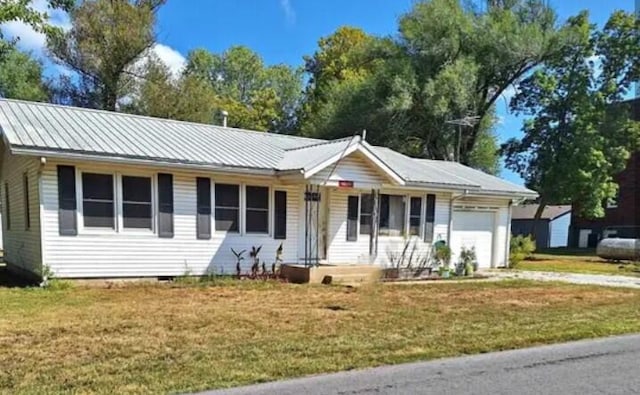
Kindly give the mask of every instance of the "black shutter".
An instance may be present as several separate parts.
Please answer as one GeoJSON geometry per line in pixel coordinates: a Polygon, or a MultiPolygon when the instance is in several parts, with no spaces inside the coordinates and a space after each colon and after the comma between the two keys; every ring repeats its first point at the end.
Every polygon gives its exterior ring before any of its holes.
{"type": "Polygon", "coordinates": [[[159,173],[158,176],[158,235],[162,238],[172,238],[174,235],[174,224],[173,215],[174,211],[173,202],[173,176],[170,174],[159,173]]]}
{"type": "Polygon", "coordinates": [[[432,194],[428,194],[426,197],[426,205],[425,228],[425,242],[431,243],[433,241],[434,231],[435,213],[436,195],[432,194]]]}
{"type": "Polygon", "coordinates": [[[357,241],[357,233],[358,219],[359,207],[358,209],[359,197],[357,196],[348,196],[347,219],[347,230],[346,241],[357,241]]]}
{"type": "Polygon", "coordinates": [[[275,191],[274,202],[274,239],[286,239],[287,225],[286,227],[287,213],[287,195],[286,191],[275,191]]]}
{"type": "Polygon", "coordinates": [[[58,187],[59,219],[59,234],[64,235],[73,236],[77,235],[77,214],[75,167],[69,166],[57,165],[58,187]]]}
{"type": "Polygon", "coordinates": [[[211,239],[211,183],[209,178],[203,178],[197,177],[197,239],[211,239]]]}

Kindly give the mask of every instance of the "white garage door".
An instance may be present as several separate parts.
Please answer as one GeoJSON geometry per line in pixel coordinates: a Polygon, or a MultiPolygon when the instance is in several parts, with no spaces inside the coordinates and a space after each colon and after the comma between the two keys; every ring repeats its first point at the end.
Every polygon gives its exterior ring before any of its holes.
{"type": "Polygon", "coordinates": [[[492,260],[494,221],[494,212],[472,211],[454,211],[453,216],[453,222],[451,246],[452,250],[452,263],[455,264],[458,260],[459,253],[462,247],[469,248],[474,247],[477,255],[478,263],[480,268],[490,268],[492,260]]]}

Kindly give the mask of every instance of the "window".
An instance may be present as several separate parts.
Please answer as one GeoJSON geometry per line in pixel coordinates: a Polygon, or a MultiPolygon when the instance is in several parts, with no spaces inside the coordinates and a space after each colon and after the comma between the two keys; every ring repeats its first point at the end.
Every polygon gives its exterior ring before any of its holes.
{"type": "Polygon", "coordinates": [[[409,234],[413,236],[418,236],[420,233],[421,220],[422,208],[422,198],[418,197],[411,197],[410,201],[409,226],[409,234]]]}
{"type": "Polygon", "coordinates": [[[358,229],[357,231],[358,221],[358,212],[359,196],[348,196],[347,217],[347,230],[346,241],[357,241],[357,237],[358,229]]]}
{"type": "Polygon", "coordinates": [[[373,197],[370,193],[361,195],[360,208],[360,234],[371,234],[371,229],[373,209],[373,197]]]}
{"type": "Polygon", "coordinates": [[[197,216],[196,220],[197,236],[198,239],[211,239],[211,187],[209,178],[202,178],[200,177],[196,179],[197,195],[197,216]]]}
{"type": "Polygon", "coordinates": [[[140,229],[152,229],[152,190],[150,177],[122,176],[122,204],[123,228],[140,229]]]}
{"type": "Polygon", "coordinates": [[[246,186],[246,224],[245,228],[247,233],[268,233],[269,225],[269,187],[246,186]]]}
{"type": "Polygon", "coordinates": [[[400,236],[404,234],[405,218],[405,200],[404,196],[396,195],[388,195],[382,194],[380,197],[380,235],[396,236],[400,236]]]}
{"type": "Polygon", "coordinates": [[[436,196],[433,194],[428,194],[426,197],[426,204],[425,227],[425,234],[424,236],[425,242],[431,243],[433,241],[434,231],[435,214],[436,196]]]}
{"type": "Polygon", "coordinates": [[[25,218],[24,222],[25,226],[25,230],[29,230],[31,226],[30,219],[30,208],[29,189],[28,176],[26,172],[23,176],[23,196],[24,214],[25,218]]]}
{"type": "Polygon", "coordinates": [[[5,191],[5,196],[6,226],[7,230],[11,230],[11,223],[10,208],[9,187],[8,183],[5,183],[4,187],[5,191]]]}
{"type": "Polygon", "coordinates": [[[274,196],[274,239],[286,239],[286,235],[287,229],[286,225],[287,215],[287,195],[286,191],[275,191],[274,196]]]}
{"type": "Polygon", "coordinates": [[[215,229],[218,230],[232,232],[239,232],[239,185],[221,184],[215,184],[215,229]]]}
{"type": "Polygon", "coordinates": [[[84,227],[110,228],[115,228],[114,213],[114,193],[113,176],[108,174],[82,173],[82,190],[84,227]]]}

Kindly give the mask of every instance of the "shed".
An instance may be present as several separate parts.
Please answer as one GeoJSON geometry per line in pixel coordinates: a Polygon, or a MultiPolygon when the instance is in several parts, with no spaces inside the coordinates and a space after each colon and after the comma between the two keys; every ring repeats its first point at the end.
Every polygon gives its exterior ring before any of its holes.
{"type": "Polygon", "coordinates": [[[539,206],[538,204],[525,204],[513,207],[511,226],[513,236],[522,235],[533,235],[536,241],[536,248],[566,247],[568,244],[569,228],[571,221],[571,205],[550,205],[546,206],[538,224],[534,231],[534,218],[539,206]]]}

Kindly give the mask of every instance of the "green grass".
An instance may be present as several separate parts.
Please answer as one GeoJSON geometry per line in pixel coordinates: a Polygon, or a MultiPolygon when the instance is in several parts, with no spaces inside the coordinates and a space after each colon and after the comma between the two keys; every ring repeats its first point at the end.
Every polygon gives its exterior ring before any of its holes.
{"type": "Polygon", "coordinates": [[[110,288],[75,288],[60,290],[0,288],[0,393],[151,393],[184,392],[226,387],[318,373],[515,348],[556,342],[640,331],[640,292],[635,290],[517,281],[422,285],[377,285],[353,289],[334,286],[308,286],[252,281],[224,281],[205,284],[185,284],[129,285],[110,288]]]}
{"type": "Polygon", "coordinates": [[[594,252],[586,253],[580,249],[577,253],[572,253],[562,249],[555,250],[548,250],[541,253],[536,252],[532,257],[521,262],[516,268],[520,270],[557,272],[597,274],[607,274],[622,275],[640,277],[640,264],[631,262],[610,262],[595,256],[594,252]]]}

